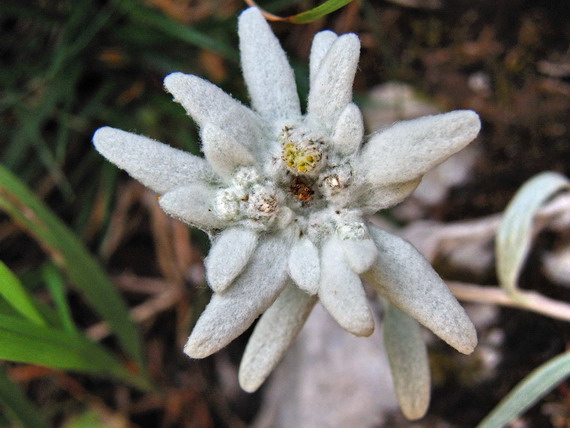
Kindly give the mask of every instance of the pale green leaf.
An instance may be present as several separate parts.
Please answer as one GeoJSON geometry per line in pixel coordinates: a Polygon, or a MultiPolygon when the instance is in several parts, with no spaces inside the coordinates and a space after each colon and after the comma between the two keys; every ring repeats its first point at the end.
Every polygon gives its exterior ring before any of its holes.
{"type": "Polygon", "coordinates": [[[46,322],[34,304],[33,299],[20,281],[17,276],[12,273],[4,263],[0,261],[0,294],[15,310],[28,319],[39,325],[46,325],[46,322]]]}
{"type": "Polygon", "coordinates": [[[509,204],[506,209],[499,227],[496,240],[497,274],[500,284],[507,292],[512,294],[516,292],[518,279],[522,269],[524,261],[528,253],[532,238],[532,225],[534,217],[543,204],[560,191],[570,187],[570,183],[566,177],[554,172],[545,172],[534,177],[525,183],[519,190],[509,204]]]}
{"type": "Polygon", "coordinates": [[[478,428],[498,428],[503,427],[534,404],[542,397],[549,392],[559,383],[570,375],[570,351],[567,351],[537,368],[514,388],[483,421],[478,426],[478,428]]]}
{"type": "Polygon", "coordinates": [[[393,306],[384,301],[385,312],[384,325],[384,339],[394,383],[395,390],[403,413],[409,420],[415,420],[424,416],[429,406],[431,381],[428,356],[426,346],[421,336],[421,329],[418,323],[413,319],[393,306]]]}

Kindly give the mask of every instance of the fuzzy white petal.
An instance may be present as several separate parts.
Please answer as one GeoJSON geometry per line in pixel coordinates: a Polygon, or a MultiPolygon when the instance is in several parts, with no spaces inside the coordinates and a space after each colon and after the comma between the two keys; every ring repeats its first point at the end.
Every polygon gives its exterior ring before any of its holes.
{"type": "Polygon", "coordinates": [[[287,282],[286,264],[289,244],[282,236],[271,236],[260,242],[249,263],[230,288],[220,294],[215,293],[197,322],[184,349],[186,354],[194,358],[204,358],[224,347],[247,329],[261,313],[265,311],[275,300],[287,282]]]}
{"type": "Polygon", "coordinates": [[[408,197],[417,187],[421,181],[421,177],[408,182],[396,183],[380,186],[369,184],[360,188],[360,193],[355,192],[355,205],[367,214],[371,214],[376,212],[396,205],[408,197]]]}
{"type": "Polygon", "coordinates": [[[369,230],[372,238],[375,242],[379,252],[377,261],[370,270],[363,274],[363,278],[377,289],[378,293],[387,299],[395,306],[418,321],[459,351],[470,355],[477,343],[477,337],[476,330],[462,307],[451,293],[446,285],[424,257],[409,243],[401,238],[369,225],[369,230]]]}
{"type": "Polygon", "coordinates": [[[265,19],[257,8],[253,7],[243,12],[239,18],[238,31],[240,42],[241,61],[244,76],[252,102],[253,109],[258,112],[263,119],[270,122],[285,120],[295,120],[300,117],[300,105],[293,71],[288,62],[286,55],[265,19]]]}
{"type": "Polygon", "coordinates": [[[320,262],[317,248],[310,239],[303,237],[292,246],[288,261],[289,275],[300,288],[306,292],[312,295],[316,294],[318,290],[320,274],[320,262]]]}
{"type": "Polygon", "coordinates": [[[256,391],[278,364],[304,324],[318,298],[309,295],[298,289],[295,284],[289,283],[274,303],[262,316],[255,327],[246,347],[239,369],[239,384],[245,391],[252,392],[256,391]]]}
{"type": "Polygon", "coordinates": [[[256,232],[246,228],[236,227],[223,231],[214,241],[205,262],[207,280],[209,285],[215,292],[220,293],[224,291],[238,275],[242,272],[252,255],[257,246],[258,236],[256,232]]]}
{"type": "Polygon", "coordinates": [[[340,240],[339,244],[344,252],[347,261],[350,267],[355,273],[360,274],[368,270],[376,260],[378,253],[375,243],[371,239],[355,240],[347,239],[349,240],[340,240]]]}
{"type": "Polygon", "coordinates": [[[364,125],[362,115],[360,110],[354,103],[349,103],[342,112],[334,128],[334,132],[332,138],[332,143],[335,150],[342,155],[350,155],[356,153],[360,146],[364,135],[364,125]]]}
{"type": "Polygon", "coordinates": [[[369,336],[374,331],[374,322],[360,278],[350,267],[347,262],[343,251],[339,244],[339,239],[331,238],[323,245],[321,259],[321,279],[318,294],[320,301],[330,314],[344,329],[357,336],[369,336]]]}
{"type": "Polygon", "coordinates": [[[162,209],[168,214],[192,226],[205,230],[220,229],[226,226],[226,222],[221,220],[213,214],[211,209],[215,191],[212,187],[197,183],[191,185],[179,188],[169,192],[159,199],[159,203],[162,209]]]}
{"type": "Polygon", "coordinates": [[[93,137],[93,142],[96,149],[110,161],[146,186],[158,193],[162,194],[179,187],[198,181],[211,180],[215,177],[211,169],[204,159],[198,157],[143,136],[108,127],[104,127],[97,130],[93,137]]]}
{"type": "Polygon", "coordinates": [[[250,150],[255,150],[259,141],[263,137],[262,128],[256,114],[251,110],[211,83],[196,76],[176,72],[167,76],[164,81],[165,88],[174,96],[174,100],[181,104],[201,128],[208,124],[212,124],[223,130],[250,150]]]}
{"type": "Polygon", "coordinates": [[[308,101],[308,122],[316,128],[320,126],[331,134],[340,114],[352,99],[352,87],[360,52],[360,42],[356,34],[347,34],[340,37],[335,41],[322,61],[319,69],[310,90],[308,101]]]}
{"type": "Polygon", "coordinates": [[[334,32],[327,30],[316,33],[313,39],[310,54],[310,77],[311,87],[320,67],[322,62],[322,61],[335,41],[337,40],[338,36],[334,32]]]}
{"type": "Polygon", "coordinates": [[[463,110],[442,114],[422,117],[414,120],[398,122],[388,128],[373,135],[361,151],[357,165],[359,173],[363,174],[368,182],[375,183],[379,185],[409,181],[418,178],[463,148],[476,137],[480,129],[480,123],[478,115],[474,111],[463,110]]]}
{"type": "Polygon", "coordinates": [[[236,141],[231,135],[216,126],[208,123],[202,130],[201,134],[203,146],[203,151],[206,158],[214,170],[222,177],[230,178],[240,166],[254,165],[255,161],[249,150],[236,141]]]}
{"type": "Polygon", "coordinates": [[[387,304],[383,325],[384,331],[384,339],[394,383],[395,390],[402,410],[407,419],[416,420],[423,417],[427,411],[430,400],[430,391],[431,383],[430,370],[427,349],[421,334],[421,328],[417,322],[393,306],[387,304]]]}

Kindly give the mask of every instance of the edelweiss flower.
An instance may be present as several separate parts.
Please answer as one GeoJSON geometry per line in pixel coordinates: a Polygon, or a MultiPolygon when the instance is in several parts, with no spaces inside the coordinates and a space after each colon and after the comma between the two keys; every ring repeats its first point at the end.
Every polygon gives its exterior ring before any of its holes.
{"type": "Polygon", "coordinates": [[[205,263],[207,279],[214,295],[191,333],[184,352],[197,359],[213,354],[245,331],[264,311],[246,348],[240,369],[240,384],[248,392],[257,389],[281,358],[307,318],[317,299],[343,328],[357,336],[369,336],[375,327],[360,277],[397,308],[420,322],[462,353],[471,353],[477,342],[475,328],[447,287],[427,262],[409,243],[370,224],[367,217],[402,201],[416,188],[424,174],[475,139],[481,124],[473,111],[458,111],[397,123],[365,139],[361,113],[352,100],[352,85],[359,58],[360,41],[355,34],[338,35],[326,30],[315,35],[310,54],[310,91],[306,115],[301,112],[294,76],[285,54],[266,21],[255,7],[242,12],[239,21],[241,61],[253,108],[246,107],[210,83],[190,74],[172,73],[165,78],[165,87],[199,124],[205,160],[147,138],[111,128],[100,128],[94,135],[95,146],[101,154],[161,196],[159,204],[167,213],[209,233],[213,244],[205,263]]]}

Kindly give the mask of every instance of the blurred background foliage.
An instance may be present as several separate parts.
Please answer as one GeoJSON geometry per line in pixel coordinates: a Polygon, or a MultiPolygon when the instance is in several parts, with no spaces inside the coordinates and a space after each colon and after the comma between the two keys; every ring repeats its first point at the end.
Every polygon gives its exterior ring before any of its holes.
{"type": "MultiPolygon", "coordinates": [[[[0,426],[118,426],[165,427],[244,426],[260,409],[260,394],[249,396],[219,380],[233,375],[244,341],[239,339],[218,357],[231,369],[222,373],[212,361],[190,362],[181,352],[183,341],[208,298],[201,261],[208,248],[207,237],[168,218],[157,207],[155,197],[109,164],[92,149],[91,136],[96,128],[107,125],[142,134],[199,155],[196,127],[162,87],[162,80],[169,72],[180,71],[205,77],[247,104],[247,96],[240,72],[235,19],[245,5],[237,0],[1,0],[0,5],[0,230],[0,280],[21,294],[0,293],[0,358],[21,363],[0,363],[0,426]],[[10,355],[11,334],[29,337],[10,355]],[[128,310],[140,328],[126,319],[128,310]]],[[[302,100],[307,93],[307,59],[313,34],[323,29],[360,33],[363,47],[360,68],[355,85],[357,101],[365,106],[374,103],[366,93],[377,83],[393,80],[405,81],[441,109],[470,108],[478,111],[484,122],[480,145],[484,152],[468,182],[452,190],[451,198],[428,211],[428,218],[447,222],[502,211],[516,189],[530,176],[547,169],[570,175],[568,114],[570,110],[569,3],[565,1],[518,1],[361,0],[307,25],[272,24],[288,53],[296,73],[302,100]]],[[[491,383],[493,394],[474,388],[458,392],[460,381],[439,382],[432,412],[463,427],[478,423],[505,393],[532,369],[562,351],[569,342],[568,330],[543,319],[534,324],[543,326],[519,342],[534,319],[521,324],[505,323],[506,343],[522,357],[509,360],[511,375],[491,383]],[[456,399],[445,405],[451,390],[456,399]]],[[[267,11],[285,16],[300,13],[318,5],[312,0],[275,0],[261,3],[267,11]]],[[[553,421],[536,409],[530,418],[540,424],[553,421]]],[[[557,392],[555,403],[568,403],[568,391],[557,392]]],[[[533,284],[544,280],[532,271],[526,275],[533,284]]],[[[439,349],[433,360],[446,358],[439,349]]]]}

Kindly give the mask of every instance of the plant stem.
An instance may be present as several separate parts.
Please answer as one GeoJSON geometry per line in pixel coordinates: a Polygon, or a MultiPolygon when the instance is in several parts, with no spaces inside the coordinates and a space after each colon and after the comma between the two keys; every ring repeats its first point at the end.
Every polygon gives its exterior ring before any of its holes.
{"type": "Polygon", "coordinates": [[[515,296],[508,295],[503,289],[496,286],[482,286],[452,281],[448,281],[447,283],[451,291],[459,300],[480,303],[495,304],[503,306],[519,308],[531,311],[554,318],[570,322],[570,304],[558,301],[544,296],[536,292],[530,291],[519,290],[515,296]]]}

